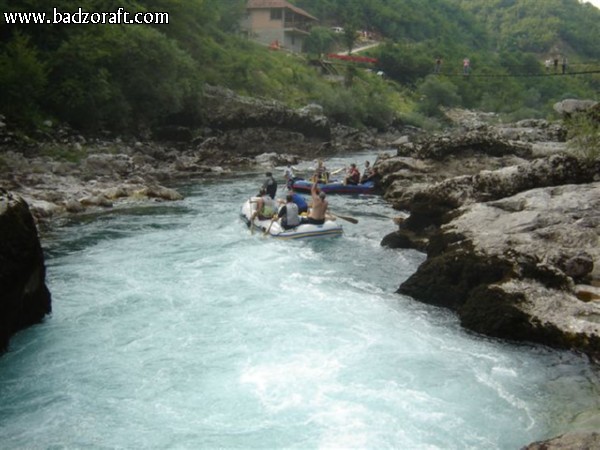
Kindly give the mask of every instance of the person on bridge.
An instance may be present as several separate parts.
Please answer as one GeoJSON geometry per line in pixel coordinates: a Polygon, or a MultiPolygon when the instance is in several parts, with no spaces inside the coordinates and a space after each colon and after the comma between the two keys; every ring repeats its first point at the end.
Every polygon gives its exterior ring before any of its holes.
{"type": "Polygon", "coordinates": [[[468,76],[470,72],[470,59],[468,58],[464,58],[463,61],[463,74],[464,76],[468,76]]]}

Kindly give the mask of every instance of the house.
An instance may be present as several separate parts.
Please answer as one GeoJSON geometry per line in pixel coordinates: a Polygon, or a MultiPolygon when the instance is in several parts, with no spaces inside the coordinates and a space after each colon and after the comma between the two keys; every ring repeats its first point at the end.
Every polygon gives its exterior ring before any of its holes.
{"type": "Polygon", "coordinates": [[[301,52],[305,38],[309,35],[311,26],[319,22],[317,18],[284,0],[248,0],[246,8],[246,16],[242,23],[242,28],[249,38],[272,48],[282,47],[295,52],[301,52]]]}

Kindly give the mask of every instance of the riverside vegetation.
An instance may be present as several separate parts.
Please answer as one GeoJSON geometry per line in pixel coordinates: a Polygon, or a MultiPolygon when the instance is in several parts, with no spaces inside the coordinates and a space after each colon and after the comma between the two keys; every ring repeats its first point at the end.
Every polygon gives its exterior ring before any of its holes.
{"type": "MultiPolygon", "coordinates": [[[[600,51],[595,40],[600,33],[600,10],[576,0],[547,0],[543,2],[470,0],[394,1],[301,0],[292,2],[319,17],[322,26],[313,28],[304,56],[269,51],[241,37],[238,26],[244,13],[245,0],[171,2],[164,0],[101,3],[106,11],[123,7],[128,11],[169,11],[170,23],[145,26],[117,25],[9,25],[2,28],[0,46],[0,112],[26,129],[34,129],[49,120],[67,123],[78,130],[151,137],[158,128],[172,125],[191,127],[198,133],[205,119],[199,105],[204,84],[224,86],[240,94],[275,99],[295,108],[316,101],[328,117],[349,125],[383,128],[398,122],[435,128],[444,124],[440,107],[449,106],[500,112],[511,120],[548,117],[553,104],[565,98],[590,98],[600,90],[600,76],[592,74],[577,76],[546,76],[543,60],[559,53],[569,57],[569,73],[599,70],[600,51]],[[307,62],[326,52],[355,47],[355,35],[338,35],[326,25],[342,25],[347,31],[367,30],[383,44],[370,50],[370,55],[380,60],[370,73],[353,66],[338,67],[347,82],[340,84],[318,74],[307,62]],[[457,76],[464,57],[470,58],[473,71],[470,77],[457,76]],[[442,57],[441,76],[432,76],[434,60],[442,57]],[[378,70],[385,72],[385,80],[373,74],[378,70]]],[[[41,0],[18,1],[0,0],[0,11],[72,11],[71,1],[59,0],[51,5],[41,0]]],[[[95,12],[98,2],[83,0],[77,6],[95,12]]]]}

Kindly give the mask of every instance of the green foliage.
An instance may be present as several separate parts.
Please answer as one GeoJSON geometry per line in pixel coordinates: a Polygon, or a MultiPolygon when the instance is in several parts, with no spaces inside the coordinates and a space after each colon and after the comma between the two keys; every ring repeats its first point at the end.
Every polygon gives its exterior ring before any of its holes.
{"type": "Polygon", "coordinates": [[[590,115],[584,114],[578,114],[567,120],[568,134],[568,146],[578,155],[589,160],[595,160],[600,158],[600,122],[593,119],[590,115]]]}
{"type": "Polygon", "coordinates": [[[369,53],[380,60],[377,69],[385,73],[387,82],[355,66],[340,69],[346,76],[346,86],[327,81],[300,56],[270,51],[237,35],[247,0],[81,0],[75,7],[72,0],[0,0],[3,11],[74,11],[78,6],[88,11],[115,11],[121,7],[130,12],[168,11],[169,25],[62,25],[44,26],[8,25],[0,29],[0,112],[23,124],[35,124],[41,116],[63,120],[80,129],[138,133],[164,124],[200,124],[201,88],[204,83],[226,86],[241,94],[276,99],[296,107],[316,100],[337,120],[359,126],[385,127],[398,115],[433,129],[439,122],[425,118],[438,115],[441,106],[457,106],[495,111],[517,118],[527,114],[542,118],[552,114],[551,104],[567,96],[592,99],[600,90],[600,77],[549,76],[541,63],[552,53],[568,53],[573,68],[600,57],[596,36],[600,35],[600,11],[577,0],[309,0],[291,0],[320,19],[321,27],[315,27],[306,41],[306,48],[314,57],[340,47],[354,48],[357,30],[368,30],[382,37],[385,43],[369,53]],[[469,56],[473,70],[469,77],[461,75],[461,60],[469,56]],[[443,59],[441,74],[431,77],[437,56],[443,59]],[[333,34],[329,25],[344,26],[345,34],[333,34]]]}
{"type": "Polygon", "coordinates": [[[200,88],[199,81],[196,77],[195,64],[187,54],[178,48],[177,44],[151,27],[90,27],[89,31],[65,41],[55,53],[52,61],[51,75],[54,88],[49,99],[55,114],[63,117],[77,128],[92,129],[103,127],[114,130],[133,129],[145,129],[182,110],[187,98],[196,95],[200,88]]]}
{"type": "Polygon", "coordinates": [[[429,132],[434,132],[438,131],[443,128],[442,124],[438,118],[434,118],[430,116],[424,115],[415,111],[413,111],[408,113],[400,114],[400,118],[403,123],[419,128],[429,132]]]}
{"type": "Polygon", "coordinates": [[[77,163],[81,162],[87,155],[87,152],[81,147],[70,145],[52,145],[43,147],[40,155],[51,157],[53,160],[77,163]]]}
{"type": "Polygon", "coordinates": [[[18,31],[12,40],[1,49],[0,56],[0,102],[3,112],[21,124],[27,123],[30,118],[37,118],[39,111],[38,103],[42,97],[46,83],[46,67],[39,59],[37,49],[32,46],[29,38],[18,31]]]}
{"type": "Polygon", "coordinates": [[[327,86],[322,86],[314,92],[314,101],[322,105],[326,114],[339,122],[358,127],[366,126],[383,129],[393,121],[396,115],[394,106],[391,100],[395,96],[390,86],[385,83],[374,75],[362,74],[357,73],[354,81],[349,88],[341,85],[327,86]]]}
{"type": "Polygon", "coordinates": [[[442,115],[441,107],[452,107],[460,104],[461,100],[456,85],[445,79],[441,79],[438,76],[432,75],[427,77],[425,81],[419,85],[417,92],[420,97],[420,101],[418,107],[418,111],[429,116],[438,116],[442,115]]]}
{"type": "Polygon", "coordinates": [[[597,36],[600,36],[600,11],[591,5],[581,3],[577,0],[521,0],[517,1],[497,0],[448,0],[452,3],[480,18],[496,39],[497,48],[501,49],[547,53],[576,49],[583,57],[596,58],[600,57],[600,48],[597,44],[597,36]]]}
{"type": "Polygon", "coordinates": [[[329,52],[332,50],[336,42],[334,34],[328,27],[312,27],[309,37],[305,41],[305,46],[304,50],[308,53],[313,55],[320,56],[329,52]]]}
{"type": "Polygon", "coordinates": [[[417,45],[403,45],[386,43],[379,51],[378,58],[380,67],[389,77],[402,84],[414,85],[428,74],[433,72],[435,58],[423,52],[423,46],[417,45]]]}

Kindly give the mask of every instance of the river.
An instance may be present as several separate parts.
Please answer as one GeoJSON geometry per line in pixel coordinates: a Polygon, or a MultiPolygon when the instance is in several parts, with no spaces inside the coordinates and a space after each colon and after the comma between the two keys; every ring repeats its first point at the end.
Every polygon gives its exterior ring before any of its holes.
{"type": "MultiPolygon", "coordinates": [[[[329,196],[331,211],[360,220],[356,225],[344,221],[344,236],[316,241],[280,242],[249,231],[238,216],[242,202],[257,191],[264,174],[245,173],[177,187],[186,197],[181,202],[121,205],[104,214],[84,215],[50,231],[43,238],[48,270],[48,284],[53,296],[53,314],[41,324],[20,332],[11,341],[10,351],[0,359],[0,445],[3,449],[142,448],[209,449],[223,448],[512,449],[577,428],[585,428],[600,408],[599,376],[583,357],[538,346],[498,341],[466,332],[451,311],[425,305],[395,293],[400,283],[414,272],[425,256],[415,251],[381,248],[381,239],[395,228],[391,218],[398,214],[378,196],[329,196]]],[[[349,163],[349,158],[326,161],[330,169],[349,163]]],[[[355,155],[351,159],[361,164],[375,155],[355,155]]]]}

